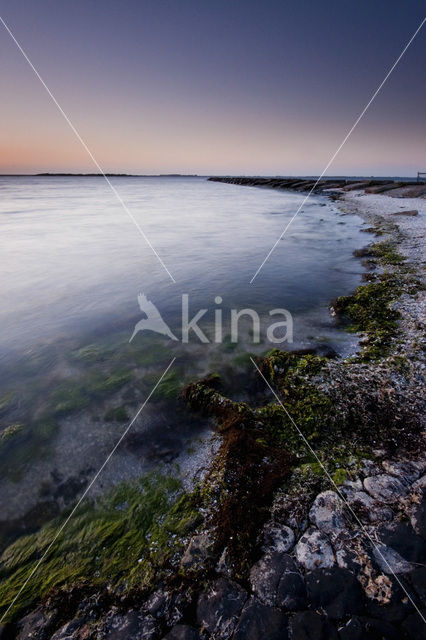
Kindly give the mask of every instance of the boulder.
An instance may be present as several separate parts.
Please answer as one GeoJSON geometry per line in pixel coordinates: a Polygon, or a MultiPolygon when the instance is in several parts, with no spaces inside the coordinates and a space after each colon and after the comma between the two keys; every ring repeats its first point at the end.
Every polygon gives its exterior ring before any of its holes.
{"type": "Polygon", "coordinates": [[[190,625],[179,624],[174,626],[168,634],[164,636],[163,640],[199,640],[200,636],[198,630],[190,625]]]}
{"type": "Polygon", "coordinates": [[[360,584],[356,577],[349,570],[337,567],[329,569],[318,569],[309,573],[306,577],[306,584],[309,602],[314,609],[322,609],[331,619],[339,619],[351,615],[360,615],[363,611],[363,592],[360,584]]]}
{"type": "Polygon", "coordinates": [[[393,520],[393,511],[387,506],[382,504],[363,491],[357,491],[347,495],[348,503],[363,523],[373,523],[393,520]]]}
{"type": "Polygon", "coordinates": [[[418,210],[404,210],[400,211],[394,212],[390,215],[397,216],[404,216],[413,217],[418,215],[418,210]]]}
{"type": "Polygon", "coordinates": [[[344,515],[344,502],[335,491],[328,490],[321,493],[317,496],[310,510],[309,515],[310,521],[321,531],[329,535],[336,534],[345,527],[346,523],[344,515]]]}
{"type": "Polygon", "coordinates": [[[283,574],[287,570],[291,570],[296,569],[295,563],[289,555],[274,552],[269,554],[265,554],[252,568],[250,572],[250,581],[253,591],[262,603],[271,606],[276,605],[278,587],[283,574]]]}
{"type": "Polygon", "coordinates": [[[106,640],[128,640],[129,637],[133,640],[154,640],[158,637],[155,620],[152,616],[145,616],[138,612],[132,610],[124,614],[116,613],[109,617],[107,616],[106,621],[102,629],[102,637],[106,640]]]}
{"type": "Polygon", "coordinates": [[[281,610],[262,604],[257,598],[252,597],[245,604],[233,636],[233,640],[266,640],[286,640],[288,637],[287,630],[288,618],[281,610]]]}
{"type": "Polygon", "coordinates": [[[307,570],[312,570],[318,568],[331,568],[335,563],[334,553],[328,537],[322,532],[312,527],[306,531],[297,544],[295,549],[297,561],[307,570]]]}
{"type": "Polygon", "coordinates": [[[200,595],[197,606],[197,623],[202,627],[217,640],[224,640],[232,636],[247,597],[247,592],[237,584],[232,581],[225,578],[220,578],[214,582],[209,591],[200,595]]]}
{"type": "Polygon", "coordinates": [[[289,637],[295,640],[338,640],[338,634],[336,629],[326,617],[312,611],[304,611],[293,616],[289,622],[289,637]]]}
{"type": "Polygon", "coordinates": [[[375,476],[370,476],[364,479],[364,489],[374,498],[382,502],[389,503],[393,503],[404,497],[408,491],[399,479],[387,474],[380,474],[375,476]]]}
{"type": "Polygon", "coordinates": [[[294,546],[295,540],[295,535],[290,527],[273,522],[270,522],[265,525],[263,532],[263,541],[262,550],[266,552],[270,551],[284,553],[288,552],[294,546]]]}
{"type": "Polygon", "coordinates": [[[413,566],[408,562],[395,550],[385,545],[380,544],[375,546],[373,549],[373,556],[381,571],[386,574],[395,574],[406,573],[412,570],[413,566]]]}
{"type": "Polygon", "coordinates": [[[306,605],[306,589],[303,577],[297,569],[297,567],[293,560],[290,558],[292,564],[289,563],[282,576],[278,585],[276,601],[277,606],[281,607],[287,610],[292,611],[303,609],[306,605]]]}
{"type": "Polygon", "coordinates": [[[382,465],[386,473],[392,475],[396,477],[400,480],[406,485],[411,484],[416,481],[419,477],[420,473],[418,469],[409,461],[405,462],[401,462],[385,460],[382,465]]]}

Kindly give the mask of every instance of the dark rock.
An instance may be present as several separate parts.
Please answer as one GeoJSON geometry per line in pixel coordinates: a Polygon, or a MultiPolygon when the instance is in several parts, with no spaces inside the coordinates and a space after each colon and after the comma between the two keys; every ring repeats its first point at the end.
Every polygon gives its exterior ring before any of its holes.
{"type": "Polygon", "coordinates": [[[377,533],[382,543],[398,552],[404,559],[410,562],[424,564],[426,556],[426,543],[425,539],[415,533],[413,529],[409,524],[401,522],[380,526],[377,533]]]}
{"type": "Polygon", "coordinates": [[[392,213],[391,215],[406,216],[411,216],[409,217],[417,216],[418,214],[418,210],[402,210],[404,211],[400,211],[392,213]]]}
{"type": "Polygon", "coordinates": [[[420,614],[416,612],[408,616],[406,620],[402,623],[402,628],[406,635],[410,640],[426,640],[426,609],[424,609],[420,611],[420,614]]]}
{"type": "Polygon", "coordinates": [[[415,466],[415,465],[408,461],[406,462],[401,462],[385,460],[382,464],[383,467],[386,472],[387,473],[396,477],[400,480],[405,484],[411,484],[418,479],[420,474],[419,470],[415,466]]]}
{"type": "Polygon", "coordinates": [[[306,576],[306,584],[308,595],[308,599],[314,608],[322,608],[330,618],[339,619],[349,615],[358,615],[362,613],[364,608],[363,603],[363,593],[360,584],[354,575],[350,571],[337,567],[330,569],[317,569],[306,576]]]}
{"type": "Polygon", "coordinates": [[[276,601],[277,606],[279,606],[290,611],[294,611],[299,609],[303,609],[306,605],[306,589],[304,581],[293,560],[291,565],[290,561],[282,576],[278,585],[276,601]]]}
{"type": "Polygon", "coordinates": [[[416,597],[414,592],[402,577],[398,577],[399,583],[394,576],[390,575],[387,578],[391,585],[391,592],[390,601],[386,604],[381,603],[374,599],[367,598],[365,601],[369,614],[373,618],[379,619],[391,623],[400,622],[408,615],[412,612],[414,608],[411,600],[415,601],[416,597]],[[405,587],[401,588],[400,584],[405,587]],[[410,598],[406,595],[409,594],[410,598]]]}
{"type": "Polygon", "coordinates": [[[51,636],[51,640],[69,640],[72,638],[78,636],[73,636],[74,632],[78,631],[86,622],[85,618],[76,619],[71,621],[64,625],[61,629],[57,631],[51,636]]]}
{"type": "Polygon", "coordinates": [[[289,637],[293,640],[338,640],[338,634],[335,628],[326,617],[312,611],[306,611],[304,612],[298,613],[290,619],[289,626],[289,637]]]}
{"type": "Polygon", "coordinates": [[[198,630],[193,627],[188,625],[178,624],[165,636],[164,636],[163,640],[199,640],[200,636],[198,630]]]}
{"type": "Polygon", "coordinates": [[[419,597],[421,602],[426,602],[426,566],[421,566],[423,567],[418,567],[411,572],[407,577],[414,588],[419,597]]]}
{"type": "Polygon", "coordinates": [[[253,591],[264,604],[272,606],[276,605],[278,585],[284,572],[287,570],[296,571],[297,569],[295,564],[291,557],[285,554],[274,552],[269,554],[265,554],[252,568],[250,574],[250,580],[253,591]]]}
{"type": "Polygon", "coordinates": [[[285,640],[288,638],[287,629],[288,618],[283,612],[278,609],[262,604],[257,598],[251,597],[244,606],[232,640],[263,640],[267,638],[269,640],[285,640]]]}
{"type": "Polygon", "coordinates": [[[339,634],[340,640],[400,640],[400,631],[390,624],[384,621],[371,618],[353,616],[343,627],[339,628],[339,634]]]}
{"type": "Polygon", "coordinates": [[[231,636],[234,630],[244,604],[247,599],[247,592],[237,584],[225,578],[219,578],[212,586],[209,592],[201,594],[198,601],[197,612],[197,621],[199,625],[203,627],[218,640],[224,640],[231,636]]]}
{"type": "Polygon", "coordinates": [[[373,523],[393,520],[393,511],[386,505],[382,504],[363,491],[357,491],[353,493],[348,493],[347,498],[351,507],[362,521],[366,523],[373,523]]]}
{"type": "Polygon", "coordinates": [[[136,611],[130,611],[124,614],[115,613],[107,620],[102,630],[104,640],[128,640],[130,637],[133,640],[153,640],[157,637],[157,633],[155,621],[152,616],[144,616],[136,611]]]}
{"type": "Polygon", "coordinates": [[[424,539],[426,539],[426,499],[423,499],[419,504],[415,505],[413,509],[411,514],[410,521],[415,532],[419,535],[424,539]]]}
{"type": "Polygon", "coordinates": [[[40,609],[37,609],[30,613],[18,622],[16,640],[27,640],[29,637],[32,640],[47,640],[51,634],[49,633],[51,622],[51,617],[47,615],[40,609]]]}

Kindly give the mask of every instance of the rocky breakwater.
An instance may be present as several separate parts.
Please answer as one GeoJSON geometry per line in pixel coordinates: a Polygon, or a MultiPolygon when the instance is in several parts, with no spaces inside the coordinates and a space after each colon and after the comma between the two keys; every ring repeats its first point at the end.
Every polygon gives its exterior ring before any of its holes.
{"type": "Polygon", "coordinates": [[[389,180],[390,179],[375,179],[363,180],[347,179],[343,178],[339,179],[321,179],[317,181],[315,178],[308,179],[304,178],[267,177],[225,176],[212,176],[208,180],[244,186],[252,186],[279,189],[302,192],[326,193],[330,194],[334,189],[338,192],[345,191],[361,190],[371,194],[384,193],[398,197],[419,197],[426,195],[426,182],[419,183],[389,180]]]}

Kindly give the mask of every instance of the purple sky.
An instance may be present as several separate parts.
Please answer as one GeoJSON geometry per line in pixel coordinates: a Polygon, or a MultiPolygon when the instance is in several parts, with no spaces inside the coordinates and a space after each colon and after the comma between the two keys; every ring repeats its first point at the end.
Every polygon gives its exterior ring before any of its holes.
{"type": "MultiPolygon", "coordinates": [[[[2,0],[1,14],[105,171],[140,173],[179,173],[319,174],[425,15],[424,0],[325,0],[321,2],[292,1],[218,0],[76,0],[66,3],[50,0],[2,0]]],[[[413,175],[419,170],[426,171],[426,84],[425,80],[426,24],[330,169],[328,175],[413,175]]],[[[55,171],[96,171],[88,157],[2,25],[0,25],[1,133],[0,173],[55,171]]]]}

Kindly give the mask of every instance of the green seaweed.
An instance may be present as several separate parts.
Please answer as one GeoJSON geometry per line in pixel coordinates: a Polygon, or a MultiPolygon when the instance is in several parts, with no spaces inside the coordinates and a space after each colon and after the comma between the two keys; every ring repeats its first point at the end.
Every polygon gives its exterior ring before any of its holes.
{"type": "Polygon", "coordinates": [[[107,422],[126,422],[129,418],[127,411],[125,406],[121,406],[119,407],[111,408],[105,413],[104,420],[107,422]]]}
{"type": "Polygon", "coordinates": [[[45,525],[36,533],[21,537],[7,548],[1,557],[0,582],[0,597],[3,611],[11,604],[28,577],[34,572],[7,616],[9,620],[17,617],[22,610],[39,600],[55,588],[85,582],[95,585],[108,584],[111,590],[120,589],[140,588],[151,580],[155,571],[160,570],[177,550],[182,548],[183,537],[195,528],[200,521],[200,515],[196,507],[197,495],[183,493],[179,480],[168,476],[151,473],[134,482],[120,485],[96,505],[87,499],[72,515],[63,532],[55,539],[56,534],[65,521],[67,512],[45,525]],[[38,566],[38,560],[45,555],[43,562],[38,566]]]}

